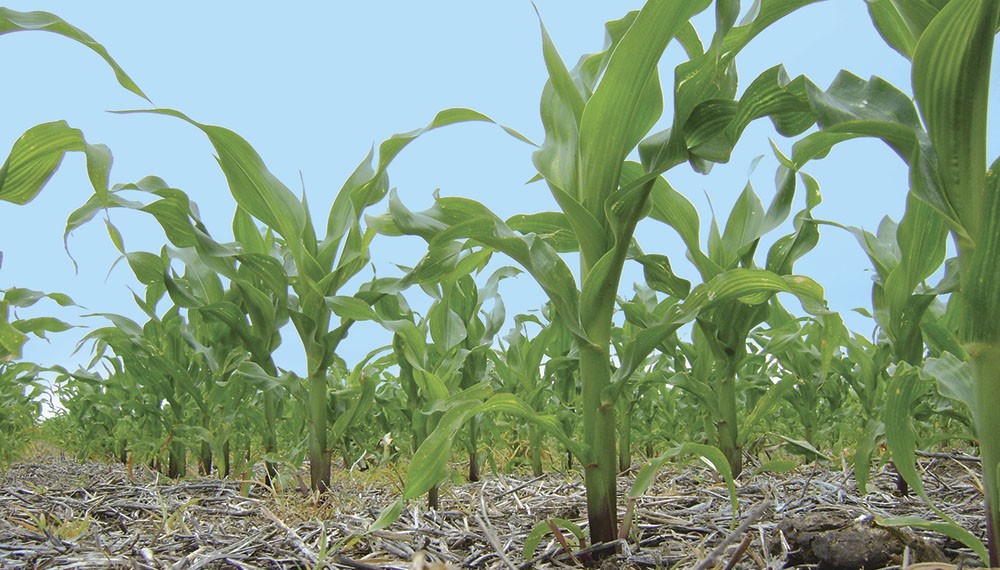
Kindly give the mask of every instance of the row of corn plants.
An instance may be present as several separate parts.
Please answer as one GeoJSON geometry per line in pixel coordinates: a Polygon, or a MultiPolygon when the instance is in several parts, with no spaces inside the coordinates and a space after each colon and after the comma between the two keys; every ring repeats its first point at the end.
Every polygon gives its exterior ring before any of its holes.
{"type": "MultiPolygon", "coordinates": [[[[220,460],[228,473],[231,451],[267,462],[269,480],[278,475],[278,462],[309,461],[313,490],[328,491],[334,448],[351,464],[380,447],[387,461],[401,444],[412,465],[401,497],[375,525],[389,524],[408,500],[427,494],[432,505],[462,439],[471,480],[476,480],[483,460],[510,438],[503,426],[528,426],[514,448],[540,474],[545,456],[565,455],[583,468],[590,539],[597,544],[618,538],[617,479],[639,449],[653,467],[682,452],[704,454],[730,480],[740,475],[747,457],[767,461],[777,448],[820,460],[836,447],[852,446],[856,477],[862,490],[883,441],[902,476],[929,503],[913,465],[916,446],[972,439],[983,457],[987,544],[952,524],[943,527],[998,566],[1000,441],[996,441],[1000,284],[993,264],[1000,241],[997,164],[987,169],[985,128],[993,38],[1000,24],[1000,7],[986,0],[900,3],[880,0],[867,4],[878,33],[913,64],[913,97],[877,78],[864,81],[845,71],[825,90],[777,65],[738,89],[736,59],[741,49],[775,22],[812,0],[759,1],[740,22],[741,2],[718,0],[711,40],[703,43],[692,20],[713,3],[651,0],[641,9],[607,24],[606,48],[568,67],[542,25],[543,57],[549,76],[539,104],[546,139],[538,146],[506,126],[504,131],[532,146],[538,184],[549,190],[560,210],[502,218],[469,198],[436,196],[433,208],[414,213],[388,185],[388,166],[405,147],[427,130],[490,118],[469,109],[442,110],[427,127],[392,137],[365,158],[339,191],[319,233],[308,205],[273,176],[248,142],[228,129],[201,123],[171,109],[142,110],[186,122],[209,138],[236,204],[231,244],[215,241],[188,195],[155,177],[110,187],[111,152],[61,122],[37,126],[17,141],[0,173],[0,198],[22,205],[35,197],[67,151],[84,151],[94,194],[68,221],[68,232],[104,212],[111,240],[146,291],[135,299],[149,320],[144,325],[110,313],[93,315],[113,323],[83,337],[96,354],[89,370],[62,372],[64,406],[90,441],[108,453],[138,455],[182,476],[190,452],[206,473],[220,460]],[[910,166],[905,214],[898,224],[887,219],[876,234],[811,215],[820,202],[819,184],[801,169],[842,142],[860,137],[881,138],[910,166]],[[748,184],[723,224],[711,218],[704,247],[699,212],[669,181],[677,167],[708,174],[713,164],[726,162],[750,122],[768,117],[782,136],[798,138],[789,157],[779,152],[774,196],[767,208],[748,184]],[[852,232],[876,269],[871,303],[878,332],[872,339],[849,331],[825,305],[821,286],[792,267],[817,244],[820,230],[852,232]],[[405,233],[427,241],[427,256],[397,278],[366,275],[372,244],[405,233]],[[130,251],[107,213],[115,207],[154,216],[169,243],[160,253],[130,251]],[[501,281],[524,271],[549,297],[539,315],[518,315],[505,337],[501,281]],[[669,259],[635,240],[635,227],[646,218],[661,223],[670,239],[680,238],[699,282],[676,275],[669,259]],[[385,345],[350,366],[337,355],[341,343],[359,320],[377,323],[386,329],[385,345]],[[287,372],[272,356],[291,327],[305,351],[306,378],[287,372]],[[661,56],[674,39],[685,49],[671,83],[660,83],[661,56]],[[639,264],[646,280],[629,300],[619,294],[625,263],[639,264]],[[669,128],[659,131],[666,85],[673,104],[669,128]],[[409,308],[417,288],[431,300],[425,315],[409,308]],[[497,253],[519,266],[482,274],[497,253]],[[779,292],[796,297],[803,310],[795,315],[779,303],[779,292]],[[949,234],[958,255],[945,261],[949,234]],[[805,204],[788,223],[797,194],[805,204]],[[934,286],[926,281],[944,266],[944,277],[934,286]],[[927,439],[942,428],[952,441],[927,439]],[[368,212],[388,197],[384,215],[368,212]]],[[[102,55],[125,88],[146,97],[95,40],[51,14],[1,11],[0,33],[42,29],[71,37],[102,55]]],[[[15,360],[28,333],[65,330],[62,321],[11,321],[7,309],[27,293],[12,288],[2,303],[2,357],[15,360]]],[[[34,372],[3,362],[14,377],[34,372]]],[[[647,467],[635,485],[640,491],[652,475],[647,467]]]]}

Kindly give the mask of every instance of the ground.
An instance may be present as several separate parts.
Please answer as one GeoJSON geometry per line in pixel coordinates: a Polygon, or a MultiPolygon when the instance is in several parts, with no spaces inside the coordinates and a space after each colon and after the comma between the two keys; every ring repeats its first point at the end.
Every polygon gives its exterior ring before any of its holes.
{"type": "MultiPolygon", "coordinates": [[[[891,465],[874,472],[868,495],[860,497],[847,465],[807,464],[787,473],[754,473],[752,464],[738,482],[739,513],[734,517],[725,485],[709,467],[693,462],[664,467],[647,493],[630,505],[623,499],[619,515],[633,518],[626,539],[587,550],[568,529],[563,531],[564,546],[548,531],[534,552],[523,553],[523,544],[533,528],[549,519],[564,519],[582,525],[586,521],[582,483],[577,472],[536,477],[490,473],[479,483],[449,484],[442,488],[440,509],[430,510],[419,501],[407,505],[398,521],[383,531],[365,532],[380,512],[398,496],[400,483],[393,470],[335,470],[333,492],[317,499],[290,483],[282,491],[272,491],[257,482],[194,477],[171,481],[148,470],[113,464],[77,461],[55,452],[11,465],[0,477],[0,568],[94,569],[99,568],[175,569],[217,568],[488,569],[564,568],[587,564],[603,568],[766,569],[793,568],[956,568],[951,565],[917,563],[937,561],[968,567],[979,563],[970,550],[940,534],[876,525],[883,516],[919,516],[934,520],[933,512],[911,493],[903,495],[891,465]]],[[[919,462],[927,489],[937,506],[979,537],[983,535],[982,497],[975,460],[961,454],[942,454],[919,462]]],[[[626,497],[634,472],[621,477],[621,497],[626,497]]]]}

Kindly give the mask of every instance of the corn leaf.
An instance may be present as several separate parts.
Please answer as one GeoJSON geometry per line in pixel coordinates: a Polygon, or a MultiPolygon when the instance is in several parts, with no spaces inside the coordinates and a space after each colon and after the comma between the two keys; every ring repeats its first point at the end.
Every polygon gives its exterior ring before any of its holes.
{"type": "Polygon", "coordinates": [[[895,0],[868,0],[867,5],[871,19],[884,40],[905,58],[911,60],[917,43],[923,32],[937,13],[939,8],[924,0],[909,0],[905,2],[899,2],[895,0]]]}
{"type": "Polygon", "coordinates": [[[600,212],[607,197],[617,188],[622,163],[628,153],[654,124],[661,111],[656,66],[664,49],[690,18],[707,7],[709,2],[702,0],[680,3],[661,0],[655,0],[646,4],[614,53],[602,80],[594,94],[588,102],[580,122],[579,163],[582,204],[592,213],[600,212]],[[618,116],[621,120],[608,120],[618,116]]]}
{"type": "Polygon", "coordinates": [[[983,542],[970,532],[952,521],[930,521],[914,516],[901,516],[899,517],[875,518],[877,524],[890,527],[898,527],[905,526],[933,531],[949,537],[961,543],[972,550],[983,561],[990,560],[983,542]]]}
{"type": "Polygon", "coordinates": [[[0,300],[0,358],[11,357],[17,360],[21,355],[21,348],[27,340],[27,336],[9,323],[9,311],[10,303],[5,300],[0,300]]]}
{"type": "Polygon", "coordinates": [[[807,277],[793,275],[782,276],[766,271],[739,268],[721,273],[706,283],[696,286],[684,301],[676,306],[660,321],[638,332],[634,339],[625,347],[621,365],[615,372],[614,377],[618,390],[622,389],[624,382],[659,343],[682,326],[698,317],[702,311],[709,310],[721,303],[737,300],[762,302],[773,293],[791,293],[797,297],[806,311],[815,315],[827,313],[822,287],[807,277]]]}
{"type": "MultiPolygon", "coordinates": [[[[913,491],[945,522],[955,528],[961,528],[946,514],[932,503],[915,467],[916,459],[916,444],[912,421],[912,405],[925,386],[920,383],[916,369],[902,365],[892,379],[892,386],[888,393],[884,416],[886,443],[896,469],[913,491]]],[[[978,547],[974,546],[978,539],[973,538],[974,542],[965,543],[975,550],[986,560],[985,549],[980,542],[978,547]]]]}
{"type": "MultiPolygon", "coordinates": [[[[393,194],[390,198],[390,214],[397,229],[409,235],[418,235],[429,241],[429,257],[433,257],[440,248],[446,248],[450,255],[455,251],[451,242],[455,240],[473,240],[509,256],[531,274],[547,294],[560,314],[574,332],[583,336],[579,323],[579,304],[576,283],[571,271],[555,250],[543,239],[533,234],[519,235],[488,209],[480,203],[465,198],[438,198],[431,209],[416,213],[409,210],[393,194]]],[[[440,267],[448,267],[448,263],[442,263],[440,267]]]]}
{"type": "Polygon", "coordinates": [[[229,183],[231,193],[241,208],[277,232],[292,244],[298,243],[306,226],[305,212],[302,204],[288,188],[269,172],[263,161],[249,143],[237,134],[225,128],[198,123],[182,113],[169,109],[155,109],[146,111],[128,111],[172,116],[183,120],[200,129],[207,136],[218,154],[219,163],[229,183]]]}
{"type": "Polygon", "coordinates": [[[119,84],[123,87],[148,101],[150,100],[110,55],[104,47],[83,31],[71,25],[61,18],[51,13],[39,11],[27,12],[20,12],[5,8],[0,8],[0,35],[14,32],[27,31],[44,31],[60,35],[73,40],[87,47],[99,55],[113,70],[119,84]]]}
{"type": "Polygon", "coordinates": [[[977,0],[955,0],[947,4],[930,23],[919,39],[913,58],[913,82],[914,94],[933,144],[945,199],[965,234],[973,239],[979,235],[981,209],[984,203],[986,160],[987,111],[989,96],[991,55],[999,7],[996,2],[977,0]]]}
{"type": "Polygon", "coordinates": [[[734,479],[728,461],[720,450],[713,446],[688,442],[669,450],[663,455],[650,461],[642,467],[636,477],[628,494],[628,499],[639,499],[646,492],[654,480],[656,473],[667,460],[673,459],[681,455],[696,455],[708,461],[723,478],[726,484],[734,519],[738,517],[739,507],[737,492],[734,479]]]}
{"type": "Polygon", "coordinates": [[[63,120],[37,125],[29,129],[16,140],[5,162],[0,168],[0,199],[16,204],[23,205],[34,199],[58,168],[66,152],[75,151],[85,152],[87,161],[88,174],[96,192],[100,195],[106,194],[112,159],[110,151],[104,145],[93,145],[86,142],[81,131],[70,127],[63,120]]]}

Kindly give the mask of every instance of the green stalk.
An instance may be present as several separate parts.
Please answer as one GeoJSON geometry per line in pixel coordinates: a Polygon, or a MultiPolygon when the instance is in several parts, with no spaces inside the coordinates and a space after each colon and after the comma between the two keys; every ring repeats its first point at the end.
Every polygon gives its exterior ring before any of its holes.
{"type": "Polygon", "coordinates": [[[471,482],[480,482],[479,457],[478,450],[480,419],[474,416],[469,423],[469,456],[468,479],[471,482]]]}
{"type": "Polygon", "coordinates": [[[987,518],[987,543],[991,567],[1000,567],[1000,545],[997,534],[1000,529],[1000,482],[998,478],[1000,467],[1000,273],[996,266],[996,260],[1000,254],[1000,177],[997,172],[998,161],[985,179],[985,196],[980,234],[974,249],[959,249],[960,264],[964,267],[961,299],[963,303],[963,340],[973,368],[976,397],[974,415],[981,456],[987,518]]]}
{"type": "Polygon", "coordinates": [[[632,413],[624,413],[619,430],[618,468],[620,472],[626,471],[631,467],[632,459],[631,455],[632,433],[632,413]]]}
{"type": "Polygon", "coordinates": [[[327,442],[328,411],[327,400],[327,378],[326,371],[310,365],[309,370],[308,382],[309,400],[308,404],[309,416],[309,451],[311,484],[313,491],[325,492],[330,489],[331,469],[331,457],[327,442]]]}
{"type": "Polygon", "coordinates": [[[1000,433],[997,428],[1000,424],[1000,341],[973,345],[969,352],[975,380],[976,408],[976,425],[980,446],[987,518],[987,545],[990,557],[990,567],[1000,567],[1000,546],[998,542],[997,532],[1000,527],[1000,482],[998,478],[1000,466],[1000,433]]]}
{"type": "Polygon", "coordinates": [[[532,469],[532,475],[536,477],[543,475],[542,452],[542,447],[543,435],[539,428],[534,424],[529,424],[528,429],[528,437],[530,458],[530,462],[532,469]]]}
{"type": "MultiPolygon", "coordinates": [[[[213,464],[213,460],[211,446],[208,441],[202,440],[200,447],[199,461],[201,474],[207,476],[211,474],[213,464]]],[[[210,433],[210,422],[211,416],[203,413],[202,418],[202,426],[205,430],[205,431],[210,433]]]]}
{"type": "MultiPolygon", "coordinates": [[[[582,343],[580,350],[580,370],[582,385],[582,411],[584,444],[594,451],[594,462],[584,466],[590,536],[594,544],[614,541],[617,537],[617,496],[616,489],[617,467],[615,410],[613,402],[603,402],[602,393],[610,384],[610,342],[597,342],[596,344],[582,343]]],[[[611,321],[609,317],[607,330],[609,334],[611,321]]]]}
{"type": "MultiPolygon", "coordinates": [[[[265,424],[265,429],[262,435],[262,441],[265,457],[272,457],[277,451],[277,437],[276,428],[279,403],[272,389],[265,389],[262,395],[263,412],[265,424]]],[[[278,371],[270,354],[263,357],[257,357],[258,362],[266,372],[274,377],[278,377],[278,371]]],[[[270,487],[277,475],[277,466],[273,460],[265,459],[265,483],[270,487]]]]}
{"type": "Polygon", "coordinates": [[[736,364],[730,359],[724,359],[717,363],[721,365],[720,376],[716,385],[716,392],[718,404],[718,416],[715,424],[718,446],[725,456],[732,470],[734,478],[742,472],[742,455],[739,445],[738,409],[736,395],[736,364]]]}
{"type": "MultiPolygon", "coordinates": [[[[276,431],[277,415],[276,410],[278,404],[272,390],[265,390],[263,394],[263,411],[265,423],[265,428],[263,436],[262,434],[264,452],[266,457],[271,457],[277,450],[277,438],[276,431]]],[[[277,474],[277,467],[273,460],[265,459],[265,483],[270,487],[277,474]]]]}

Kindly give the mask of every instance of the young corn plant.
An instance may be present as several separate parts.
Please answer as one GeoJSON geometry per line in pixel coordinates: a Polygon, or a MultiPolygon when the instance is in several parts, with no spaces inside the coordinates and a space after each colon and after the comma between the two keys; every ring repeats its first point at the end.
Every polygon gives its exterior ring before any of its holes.
{"type": "MultiPolygon", "coordinates": [[[[812,124],[797,84],[791,86],[777,70],[763,76],[736,102],[735,56],[751,39],[781,17],[810,1],[764,3],[738,26],[739,2],[723,1],[716,4],[716,31],[710,46],[703,45],[689,19],[710,6],[708,1],[651,0],[640,10],[608,24],[608,50],[585,58],[572,70],[566,67],[543,27],[543,56],[550,77],[542,93],[541,112],[547,140],[534,155],[534,164],[562,211],[516,217],[506,222],[478,202],[460,198],[438,198],[430,211],[411,213],[394,195],[390,199],[391,233],[418,234],[429,241],[429,259],[456,240],[468,240],[504,252],[536,279],[575,338],[580,361],[582,440],[576,443],[547,416],[539,416],[510,394],[499,394],[482,404],[470,402],[445,414],[439,429],[452,429],[470,414],[500,410],[533,420],[570,445],[584,467],[589,529],[593,542],[613,541],[617,536],[617,396],[627,388],[633,371],[663,338],[716,302],[780,291],[797,291],[815,300],[820,288],[807,279],[751,270],[723,272],[690,295],[687,302],[651,328],[623,356],[623,365],[612,374],[610,353],[612,321],[623,266],[633,249],[633,233],[638,222],[648,214],[653,195],[665,191],[662,174],[687,161],[706,172],[712,162],[725,162],[747,124],[758,117],[773,116],[785,134],[802,132],[812,124]],[[657,69],[662,52],[677,37],[691,59],[675,70],[673,128],[644,139],[662,113],[662,93],[657,69]],[[559,255],[559,251],[579,251],[579,281],[559,255]],[[626,160],[638,145],[642,164],[626,160]]],[[[429,486],[439,472],[427,470],[408,483],[404,499],[429,486]]],[[[427,445],[426,455],[444,459],[450,436],[442,434],[427,445]]]]}
{"type": "MultiPolygon", "coordinates": [[[[557,386],[551,375],[555,364],[551,359],[546,359],[553,347],[558,345],[558,339],[567,333],[558,319],[544,324],[536,315],[522,314],[514,316],[514,327],[504,338],[500,349],[493,358],[495,373],[499,380],[497,390],[518,394],[525,403],[540,414],[550,410],[555,400],[557,386]],[[529,323],[536,325],[540,329],[532,335],[529,331],[529,323]]],[[[529,423],[527,429],[527,445],[528,459],[534,476],[543,475],[543,441],[544,433],[537,424],[529,423]]]]}
{"type": "MultiPolygon", "coordinates": [[[[481,248],[473,251],[459,251],[432,266],[418,266],[402,279],[405,283],[417,283],[433,300],[425,318],[418,318],[404,302],[378,302],[373,309],[356,298],[334,297],[330,301],[335,311],[347,318],[376,321],[394,333],[393,347],[400,368],[399,382],[406,396],[406,407],[411,421],[414,450],[426,439],[447,407],[444,403],[456,395],[468,391],[480,391],[489,379],[487,368],[494,338],[505,320],[504,305],[498,293],[499,282],[520,272],[505,266],[493,272],[480,288],[473,276],[484,269],[491,256],[491,250],[481,248]]],[[[469,480],[479,480],[478,424],[474,417],[468,428],[469,480]]],[[[436,506],[436,487],[430,489],[429,502],[436,506]]]]}
{"type": "Polygon", "coordinates": [[[27,436],[31,428],[35,426],[41,415],[41,404],[38,398],[46,392],[40,374],[42,370],[39,366],[25,362],[15,362],[5,359],[0,359],[0,468],[16,458],[26,442],[30,440],[27,436]]]}
{"type": "Polygon", "coordinates": [[[14,287],[2,290],[3,295],[0,299],[0,362],[20,359],[23,345],[28,341],[29,335],[44,339],[46,334],[68,331],[73,326],[57,318],[48,316],[31,317],[22,319],[11,313],[19,308],[31,307],[41,300],[47,298],[63,307],[75,306],[73,300],[67,295],[60,293],[45,293],[23,288],[14,287]]]}
{"type": "MultiPolygon", "coordinates": [[[[972,371],[975,399],[972,411],[981,450],[987,519],[988,563],[1000,567],[1000,396],[1000,274],[994,264],[1000,249],[1000,160],[987,165],[987,118],[994,39],[1000,24],[1000,4],[989,0],[956,0],[945,3],[916,2],[904,3],[880,0],[867,4],[875,26],[888,44],[911,62],[913,100],[880,78],[864,81],[844,71],[827,90],[809,89],[810,104],[818,116],[822,130],[796,143],[792,160],[798,165],[825,155],[832,146],[855,137],[875,137],[884,141],[910,168],[905,221],[913,229],[898,236],[903,257],[898,278],[884,285],[889,312],[900,325],[920,322],[920,311],[906,305],[915,287],[943,261],[944,232],[950,233],[957,249],[960,314],[959,339],[972,371]]],[[[916,344],[912,336],[896,335],[908,344],[895,352],[913,357],[916,344]]]]}
{"type": "MultiPolygon", "coordinates": [[[[390,160],[414,135],[402,135],[382,144],[382,159],[376,172],[371,166],[371,155],[358,167],[339,192],[329,212],[325,237],[318,239],[306,199],[300,199],[270,173],[255,150],[242,137],[225,128],[197,123],[177,111],[158,109],[149,112],[177,117],[203,130],[214,147],[238,208],[234,223],[234,235],[248,244],[220,244],[211,238],[185,193],[168,187],[159,179],[151,178],[96,194],[68,220],[66,233],[93,218],[103,208],[122,207],[139,209],[156,217],[173,245],[183,248],[195,248],[205,265],[233,282],[245,302],[244,308],[227,305],[209,306],[206,310],[236,326],[243,322],[242,335],[264,373],[277,377],[269,358],[277,344],[277,328],[285,317],[291,321],[305,349],[309,398],[309,454],[312,488],[319,491],[329,489],[331,457],[328,443],[330,371],[337,348],[355,321],[346,318],[334,326],[334,313],[327,301],[364,269],[368,261],[368,249],[374,233],[363,228],[359,220],[364,209],[382,198],[388,185],[385,170],[390,160]],[[141,190],[159,198],[146,206],[126,200],[118,193],[128,190],[141,190]],[[263,237],[253,220],[263,223],[266,228],[263,237]]],[[[265,409],[272,426],[278,403],[266,393],[265,409]]],[[[124,252],[119,233],[108,223],[117,249],[124,252]]],[[[201,302],[193,298],[186,306],[195,306],[201,302]]]]}
{"type": "MultiPolygon", "coordinates": [[[[699,367],[695,376],[704,381],[711,377],[709,405],[713,411],[712,420],[715,444],[725,454],[735,477],[742,472],[742,460],[737,375],[747,355],[747,338],[751,330],[769,317],[773,303],[769,294],[752,298],[734,299],[718,303],[697,315],[693,346],[699,367]]],[[[714,219],[710,225],[707,253],[698,246],[698,218],[680,224],[676,205],[685,200],[681,195],[674,198],[675,211],[668,211],[669,205],[654,202],[652,216],[674,228],[688,246],[688,255],[706,283],[726,271],[743,268],[756,269],[754,257],[762,238],[781,224],[788,216],[796,185],[794,172],[782,164],[777,174],[778,190],[766,212],[750,183],[740,194],[721,233],[714,219]]],[[[810,251],[818,241],[816,226],[809,218],[810,212],[820,201],[818,187],[808,176],[802,175],[807,187],[807,206],[796,215],[795,232],[776,240],[767,255],[766,269],[776,275],[790,275],[795,261],[810,251]]],[[[655,287],[684,299],[690,286],[686,283],[678,285],[677,280],[657,279],[657,275],[669,275],[669,264],[659,256],[642,256],[637,259],[646,267],[647,278],[655,287]]],[[[688,202],[681,211],[692,208],[688,202]]]]}
{"type": "MultiPolygon", "coordinates": [[[[156,109],[148,112],[179,118],[198,128],[206,135],[217,152],[220,166],[228,181],[231,194],[240,208],[276,235],[278,247],[277,262],[259,272],[260,276],[274,281],[273,272],[287,261],[292,269],[286,280],[293,293],[285,297],[287,314],[305,349],[309,400],[309,454],[312,489],[323,492],[330,487],[331,450],[328,443],[330,370],[338,348],[356,319],[344,315],[336,324],[333,299],[347,284],[364,270],[369,260],[369,248],[375,232],[361,223],[363,212],[384,197],[388,189],[387,167],[403,148],[424,132],[457,122],[493,120],[474,111],[456,109],[440,113],[426,128],[392,136],[380,145],[377,166],[373,164],[373,153],[369,153],[338,192],[328,213],[325,236],[318,237],[306,199],[299,199],[269,171],[261,158],[247,141],[228,129],[196,122],[180,112],[167,109],[156,109]]],[[[398,292],[400,284],[375,280],[383,290],[358,291],[357,300],[369,306],[383,295],[398,292]]],[[[218,257],[217,244],[206,240],[202,232],[195,232],[196,244],[208,259],[218,257]]],[[[228,271],[222,274],[234,280],[240,277],[228,271]]],[[[226,264],[219,264],[219,270],[227,271],[226,264]]]]}

